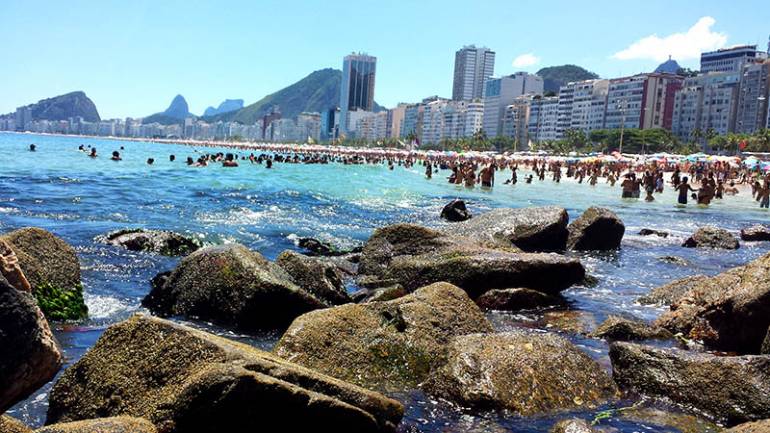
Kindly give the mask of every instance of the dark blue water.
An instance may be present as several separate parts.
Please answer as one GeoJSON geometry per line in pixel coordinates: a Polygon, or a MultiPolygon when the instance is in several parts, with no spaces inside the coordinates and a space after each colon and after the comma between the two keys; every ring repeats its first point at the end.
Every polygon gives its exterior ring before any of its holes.
{"type": "MultiPolygon", "coordinates": [[[[636,304],[635,299],[653,287],[677,278],[698,273],[713,274],[746,262],[768,251],[766,245],[744,243],[738,251],[693,250],[679,247],[684,238],[701,225],[713,224],[736,231],[755,222],[767,222],[769,216],[745,193],[719,201],[707,208],[696,206],[676,207],[674,194],[668,190],[653,203],[619,199],[619,189],[603,184],[592,187],[568,182],[501,185],[508,172],[500,172],[495,190],[487,192],[446,184],[444,172],[427,181],[420,166],[411,169],[368,166],[275,164],[273,169],[242,162],[241,168],[208,167],[195,169],[184,165],[186,157],[216,151],[177,145],[0,133],[0,233],[31,225],[50,230],[74,246],[80,258],[90,319],[77,326],[60,326],[55,331],[70,365],[83,355],[106,327],[140,310],[140,300],[149,292],[149,279],[157,273],[174,267],[178,259],[127,251],[94,243],[94,237],[112,230],[135,227],[167,229],[189,234],[211,244],[239,242],[272,259],[285,249],[296,249],[295,238],[309,235],[345,247],[359,245],[378,227],[397,222],[413,222],[433,226],[443,225],[438,215],[442,206],[452,198],[464,198],[475,213],[497,207],[520,207],[553,204],[566,207],[573,218],[590,205],[609,206],[621,216],[628,229],[620,252],[602,255],[580,255],[589,272],[600,280],[593,288],[577,287],[564,292],[580,322],[592,327],[611,314],[629,314],[651,320],[661,311],[636,304]],[[668,239],[634,235],[643,226],[673,233],[668,239]],[[97,147],[101,157],[92,159],[76,149],[81,144],[97,147]],[[687,260],[688,266],[663,263],[659,258],[670,254],[687,260]],[[107,155],[123,146],[123,162],[111,162],[107,155]],[[36,143],[38,152],[27,152],[29,143],[36,143]],[[157,162],[150,167],[145,162],[150,156],[157,162]],[[168,154],[176,154],[176,162],[169,162],[168,154]]],[[[403,429],[421,431],[546,431],[557,417],[519,419],[501,414],[470,415],[441,402],[435,402],[418,393],[397,396],[409,407],[403,429]]],[[[10,412],[35,427],[44,423],[49,385],[10,412]]],[[[558,329],[540,314],[499,314],[489,315],[499,330],[520,326],[558,329]]],[[[190,323],[269,350],[281,332],[259,335],[237,335],[207,324],[190,323]]],[[[607,367],[605,343],[566,334],[607,367]]],[[[607,423],[623,431],[649,430],[639,424],[615,419],[607,423]]],[[[581,413],[591,420],[596,413],[581,413]]]]}

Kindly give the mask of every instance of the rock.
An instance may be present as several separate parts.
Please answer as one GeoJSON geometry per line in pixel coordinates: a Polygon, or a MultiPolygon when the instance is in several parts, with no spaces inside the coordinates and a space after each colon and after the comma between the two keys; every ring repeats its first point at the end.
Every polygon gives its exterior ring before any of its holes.
{"type": "Polygon", "coordinates": [[[550,251],[561,251],[566,250],[568,214],[564,208],[549,206],[517,209],[503,208],[492,210],[476,216],[470,220],[448,226],[444,229],[445,233],[469,238],[479,243],[507,247],[515,247],[527,252],[550,251]]]}
{"type": "Polygon", "coordinates": [[[609,354],[612,362],[615,381],[622,387],[650,396],[662,398],[700,410],[730,425],[770,417],[770,356],[737,356],[725,357],[702,353],[689,352],[678,349],[661,349],[631,343],[617,342],[611,344],[609,354]]]}
{"type": "Polygon", "coordinates": [[[148,419],[162,432],[178,433],[197,432],[305,431],[393,432],[403,415],[403,407],[400,403],[373,392],[312,371],[249,346],[161,319],[139,315],[106,330],[92,349],[62,375],[51,391],[47,420],[49,424],[121,415],[148,419]]]}
{"type": "Polygon", "coordinates": [[[0,415],[0,432],[5,433],[32,433],[32,430],[25,425],[21,422],[9,416],[5,415],[0,415]]]}
{"type": "Polygon", "coordinates": [[[766,355],[770,355],[770,328],[769,328],[762,345],[760,353],[766,355]]]}
{"type": "Polygon", "coordinates": [[[488,291],[477,298],[476,302],[482,309],[487,310],[515,311],[536,309],[562,303],[564,300],[558,297],[545,294],[534,290],[522,288],[513,288],[511,289],[495,289],[488,291]]]}
{"type": "Polygon", "coordinates": [[[466,238],[454,236],[413,224],[396,224],[376,230],[364,246],[359,267],[359,281],[365,278],[374,279],[380,286],[399,283],[409,292],[419,287],[441,281],[452,283],[464,289],[474,298],[491,289],[515,287],[529,288],[553,295],[583,280],[586,272],[579,260],[551,253],[518,253],[510,249],[488,248],[466,238]]]}
{"type": "Polygon", "coordinates": [[[288,360],[332,376],[374,389],[395,390],[413,388],[426,378],[432,367],[442,364],[446,354],[446,345],[451,337],[476,332],[489,332],[493,328],[479,309],[462,290],[448,283],[437,283],[417,290],[411,294],[391,301],[360,304],[351,304],[310,312],[297,318],[275,346],[274,353],[288,360]]]}
{"type": "Polygon", "coordinates": [[[64,241],[47,231],[37,228],[23,228],[6,234],[0,238],[8,243],[19,259],[19,265],[33,288],[33,292],[41,309],[49,320],[79,320],[87,317],[87,308],[83,299],[80,271],[80,265],[75,250],[64,241]]]}
{"type": "Polygon", "coordinates": [[[302,289],[329,305],[338,305],[351,302],[344,285],[341,275],[336,266],[330,264],[320,259],[305,256],[287,249],[278,256],[275,263],[288,273],[294,283],[302,289]]]}
{"type": "Polygon", "coordinates": [[[314,238],[304,237],[299,239],[297,244],[299,248],[306,250],[308,256],[324,256],[329,257],[342,256],[361,252],[361,247],[357,247],[350,250],[341,250],[335,247],[330,244],[314,238]]]}
{"type": "Polygon", "coordinates": [[[640,230],[638,234],[642,236],[649,236],[654,235],[663,238],[667,238],[669,235],[669,233],[664,231],[655,230],[653,229],[644,228],[640,230]]]}
{"type": "MultiPolygon", "coordinates": [[[[720,433],[722,428],[707,420],[683,413],[673,412],[654,407],[646,407],[637,403],[630,407],[617,409],[614,414],[620,421],[643,424],[645,426],[654,426],[663,427],[667,431],[677,431],[680,433],[720,433]]],[[[658,431],[658,429],[652,429],[658,431]]]]}
{"type": "Polygon", "coordinates": [[[276,328],[288,325],[293,319],[303,313],[314,309],[328,307],[330,303],[297,286],[283,269],[267,260],[257,252],[253,252],[238,243],[203,248],[183,258],[160,289],[153,289],[143,301],[143,305],[160,315],[178,315],[212,321],[227,326],[233,326],[247,330],[276,328]]]}
{"type": "Polygon", "coordinates": [[[760,421],[745,423],[741,424],[730,429],[724,430],[723,433],[766,433],[770,432],[770,418],[765,420],[760,421]]]}
{"type": "Polygon", "coordinates": [[[770,227],[763,225],[757,224],[741,230],[740,235],[741,239],[745,241],[770,241],[770,227]]]}
{"type": "Polygon", "coordinates": [[[441,212],[441,218],[451,222],[460,222],[468,220],[472,217],[471,213],[467,210],[465,202],[462,200],[456,199],[451,201],[446,205],[444,207],[441,212]]]}
{"type": "Polygon", "coordinates": [[[35,433],[157,433],[155,426],[150,422],[144,419],[124,416],[103,418],[71,422],[52,425],[44,427],[35,431],[35,433]]]}
{"type": "Polygon", "coordinates": [[[668,306],[674,304],[681,298],[691,289],[700,283],[706,281],[709,277],[702,275],[697,275],[675,280],[662,286],[653,289],[646,295],[636,300],[643,305],[664,305],[668,306]]]}
{"type": "Polygon", "coordinates": [[[582,310],[564,310],[560,311],[546,311],[542,320],[544,327],[570,333],[582,335],[589,335],[598,325],[596,318],[592,313],[582,310]]]}
{"type": "Polygon", "coordinates": [[[407,293],[401,284],[396,284],[391,286],[373,289],[362,289],[353,294],[352,298],[354,302],[358,303],[377,302],[388,301],[402,297],[407,295],[407,293]]]}
{"type": "Polygon", "coordinates": [[[112,232],[96,238],[96,241],[110,245],[123,247],[131,251],[146,251],[168,256],[183,256],[191,253],[202,247],[201,243],[196,239],[179,234],[171,231],[138,229],[128,229],[112,232]]]}
{"type": "Polygon", "coordinates": [[[15,289],[0,276],[0,349],[0,411],[0,415],[16,403],[24,399],[53,378],[62,366],[62,356],[46,320],[31,294],[15,289]]]}
{"type": "Polygon", "coordinates": [[[676,256],[662,256],[657,258],[657,260],[662,262],[680,266],[688,266],[689,262],[686,260],[680,257],[676,256]]]}
{"type": "Polygon", "coordinates": [[[687,292],[672,304],[671,309],[656,320],[655,325],[663,327],[676,334],[681,333],[691,339],[702,341],[711,348],[724,351],[754,354],[759,354],[770,323],[770,254],[766,254],[746,265],[734,268],[713,277],[696,280],[687,292]]]}
{"type": "Polygon", "coordinates": [[[567,420],[559,421],[550,431],[550,433],[593,433],[597,432],[593,428],[587,421],[580,419],[569,419],[567,420]]]}
{"type": "Polygon", "coordinates": [[[693,235],[684,242],[682,246],[690,248],[696,248],[731,249],[739,249],[739,243],[733,234],[726,230],[714,227],[708,226],[699,228],[693,235]]]}
{"type": "Polygon", "coordinates": [[[519,331],[494,334],[476,334],[456,337],[449,344],[447,363],[433,372],[423,387],[434,396],[452,401],[464,407],[480,409],[506,409],[520,416],[530,416],[580,408],[594,408],[614,398],[618,392],[611,379],[597,363],[567,340],[554,334],[519,331]]]}
{"type": "Polygon", "coordinates": [[[161,290],[168,280],[169,276],[171,275],[171,271],[164,271],[157,274],[150,280],[150,284],[153,291],[161,290]]]}
{"type": "Polygon", "coordinates": [[[577,219],[568,226],[568,230],[569,234],[567,244],[568,248],[581,251],[596,250],[604,251],[609,250],[614,250],[619,248],[625,231],[625,227],[623,223],[615,213],[608,209],[599,207],[590,207],[577,219]]]}
{"type": "Polygon", "coordinates": [[[653,327],[641,321],[628,319],[616,316],[609,316],[591,335],[591,336],[608,340],[617,341],[647,340],[654,339],[673,339],[674,335],[667,330],[659,327],[653,327]]]}

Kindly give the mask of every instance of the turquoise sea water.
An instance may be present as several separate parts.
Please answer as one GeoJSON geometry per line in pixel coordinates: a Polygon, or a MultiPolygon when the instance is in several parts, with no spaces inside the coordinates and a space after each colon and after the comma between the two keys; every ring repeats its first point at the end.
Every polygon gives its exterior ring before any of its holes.
{"type": "MultiPolygon", "coordinates": [[[[398,222],[412,222],[433,226],[444,224],[438,216],[444,204],[454,198],[464,198],[474,214],[496,207],[558,205],[567,208],[572,219],[590,205],[606,206],[617,212],[628,228],[619,253],[580,255],[589,272],[600,280],[595,288],[576,287],[565,292],[572,309],[598,323],[609,314],[629,314],[652,320],[661,310],[637,305],[635,299],[653,287],[679,277],[700,273],[713,274],[746,262],[768,251],[767,245],[746,243],[737,251],[692,250],[680,247],[682,240],[699,226],[712,224],[735,231],[750,224],[767,222],[769,216],[746,193],[716,201],[709,207],[676,207],[676,198],[670,188],[652,204],[639,200],[621,200],[619,187],[578,185],[565,178],[560,185],[547,180],[513,186],[502,184],[511,172],[500,172],[492,192],[447,184],[445,171],[426,181],[422,167],[389,169],[385,166],[276,164],[270,169],[243,160],[239,168],[224,168],[218,165],[201,168],[186,167],[184,160],[189,156],[228,150],[153,143],[0,133],[0,233],[26,226],[38,226],[54,232],[76,248],[81,261],[86,300],[92,318],[77,326],[61,326],[55,331],[70,364],[78,359],[96,340],[106,327],[141,310],[140,301],[149,291],[149,279],[158,272],[171,269],[178,260],[96,244],[93,237],[112,230],[130,227],[167,229],[191,234],[208,243],[240,242],[272,259],[285,249],[296,249],[295,238],[312,235],[346,248],[361,244],[376,227],[398,222]],[[666,239],[635,235],[643,227],[666,230],[673,235],[666,239]],[[80,144],[97,147],[100,157],[93,160],[77,149],[80,144]],[[662,263],[660,256],[680,256],[690,264],[685,266],[662,263]],[[121,162],[109,161],[109,154],[123,146],[121,162]],[[28,152],[30,142],[37,144],[37,152],[28,152]],[[151,167],[145,163],[150,156],[156,160],[151,167]],[[176,155],[176,162],[169,162],[169,154],[176,155]]],[[[484,431],[498,426],[514,431],[546,431],[557,417],[522,419],[498,414],[470,415],[446,404],[430,400],[418,392],[397,396],[408,405],[403,431],[484,431]]],[[[33,426],[44,423],[49,385],[10,412],[33,426]]],[[[545,327],[540,314],[495,314],[489,316],[500,330],[516,326],[545,327]]],[[[280,333],[242,336],[203,323],[191,323],[269,349],[280,333]]],[[[605,343],[569,336],[601,362],[607,366],[605,343]]],[[[641,425],[612,419],[608,424],[623,431],[639,431],[641,425]]],[[[592,412],[577,414],[592,419],[592,412]]]]}

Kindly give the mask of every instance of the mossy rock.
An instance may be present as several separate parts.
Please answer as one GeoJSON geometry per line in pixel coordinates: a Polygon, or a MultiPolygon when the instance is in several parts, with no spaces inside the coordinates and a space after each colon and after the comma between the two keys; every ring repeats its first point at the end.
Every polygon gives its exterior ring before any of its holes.
{"type": "Polygon", "coordinates": [[[87,308],[83,299],[83,291],[81,283],[80,264],[74,249],[63,240],[43,229],[30,227],[16,230],[1,236],[0,238],[8,243],[19,259],[19,265],[33,288],[34,293],[42,310],[49,320],[79,320],[87,317],[87,308]]]}

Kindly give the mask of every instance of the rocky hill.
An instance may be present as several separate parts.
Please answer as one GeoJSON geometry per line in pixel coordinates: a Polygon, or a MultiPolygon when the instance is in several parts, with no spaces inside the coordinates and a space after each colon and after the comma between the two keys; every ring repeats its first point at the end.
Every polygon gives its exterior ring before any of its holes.
{"type": "Polygon", "coordinates": [[[543,68],[536,73],[544,80],[544,91],[558,93],[560,86],[564,85],[570,82],[600,78],[598,75],[579,66],[573,65],[563,65],[543,68]]]}
{"type": "MultiPolygon", "coordinates": [[[[82,91],[76,91],[70,93],[42,100],[36,103],[26,106],[31,108],[33,120],[67,120],[73,117],[82,117],[85,121],[92,122],[97,122],[101,120],[100,116],[96,107],[92,100],[82,91]]],[[[14,115],[9,113],[8,116],[14,115]]]]}

